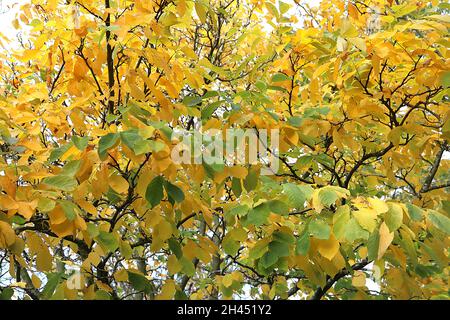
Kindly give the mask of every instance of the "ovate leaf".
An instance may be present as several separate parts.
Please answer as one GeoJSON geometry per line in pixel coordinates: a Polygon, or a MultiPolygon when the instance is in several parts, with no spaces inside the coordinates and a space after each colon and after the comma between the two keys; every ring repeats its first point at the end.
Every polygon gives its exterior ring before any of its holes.
{"type": "Polygon", "coordinates": [[[316,220],[311,221],[308,227],[308,229],[311,234],[314,238],[321,239],[329,239],[331,232],[331,228],[325,221],[316,219],[316,220]]]}
{"type": "Polygon", "coordinates": [[[99,243],[102,247],[106,249],[110,252],[114,252],[119,246],[119,244],[114,234],[108,232],[102,231],[100,231],[99,234],[96,239],[97,243],[99,243]]]}
{"type": "Polygon", "coordinates": [[[387,213],[385,215],[385,222],[391,232],[393,232],[398,229],[402,225],[403,215],[403,211],[401,206],[397,204],[393,203],[389,203],[389,209],[387,213]]]}
{"type": "Polygon", "coordinates": [[[448,235],[449,233],[450,235],[450,219],[444,215],[436,211],[432,210],[430,210],[428,216],[428,218],[435,227],[444,232],[448,235]]]}
{"type": "Polygon", "coordinates": [[[297,255],[305,255],[308,253],[310,245],[310,237],[309,232],[303,232],[299,237],[296,244],[296,251],[295,251],[297,255]]]}
{"type": "Polygon", "coordinates": [[[74,177],[63,175],[57,175],[59,176],[48,177],[43,180],[43,183],[50,186],[63,191],[71,191],[75,190],[78,185],[77,181],[74,177]]]}
{"type": "Polygon", "coordinates": [[[120,136],[118,133],[109,133],[101,138],[100,137],[98,150],[99,156],[101,160],[105,160],[107,156],[107,151],[115,145],[118,140],[120,136]]]}
{"type": "Polygon", "coordinates": [[[157,176],[151,181],[147,187],[145,197],[148,202],[151,206],[152,208],[159,204],[163,198],[163,190],[164,178],[161,176],[157,176]]]}
{"type": "Polygon", "coordinates": [[[183,191],[177,186],[173,184],[168,181],[164,181],[164,187],[168,195],[169,199],[169,200],[172,204],[175,202],[180,203],[178,202],[182,202],[185,198],[183,191]]]}

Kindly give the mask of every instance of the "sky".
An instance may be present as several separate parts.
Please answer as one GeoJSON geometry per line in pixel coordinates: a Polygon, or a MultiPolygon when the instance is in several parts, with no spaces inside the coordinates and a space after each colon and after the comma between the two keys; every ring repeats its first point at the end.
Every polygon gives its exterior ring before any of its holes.
{"type": "Polygon", "coordinates": [[[19,3],[24,3],[24,0],[0,0],[0,33],[1,33],[9,38],[13,37],[18,31],[12,26],[12,22],[14,19],[15,15],[18,11],[20,7],[19,3]]]}
{"type": "MultiPolygon", "coordinates": [[[[16,35],[17,31],[12,25],[12,21],[14,20],[16,13],[20,10],[20,5],[29,1],[30,0],[0,0],[0,32],[8,38],[12,38],[16,35]]],[[[301,3],[308,4],[312,6],[317,5],[321,0],[301,0],[301,3]]],[[[290,3],[294,4],[293,0],[283,0],[283,2],[290,3]]]]}

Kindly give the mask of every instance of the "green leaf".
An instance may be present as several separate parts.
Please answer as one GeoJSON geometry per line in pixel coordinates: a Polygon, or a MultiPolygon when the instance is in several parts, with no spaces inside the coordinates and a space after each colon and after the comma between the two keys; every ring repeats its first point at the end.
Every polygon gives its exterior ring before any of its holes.
{"type": "Polygon", "coordinates": [[[256,226],[260,226],[266,223],[267,221],[268,216],[270,215],[270,211],[269,207],[267,203],[263,203],[252,209],[251,209],[247,215],[247,223],[252,224],[256,226]]]}
{"type": "Polygon", "coordinates": [[[163,198],[163,188],[164,178],[161,176],[156,176],[149,184],[147,187],[145,197],[146,199],[150,204],[152,208],[159,204],[163,198]]]}
{"type": "Polygon", "coordinates": [[[188,96],[183,99],[183,104],[187,106],[188,107],[192,107],[198,105],[202,102],[202,97],[200,96],[188,96]]]}
{"type": "Polygon", "coordinates": [[[233,237],[226,236],[225,237],[222,244],[224,250],[226,254],[233,256],[235,256],[237,253],[240,247],[240,243],[232,238],[233,237]]]}
{"type": "Polygon", "coordinates": [[[202,120],[205,120],[210,119],[213,114],[216,110],[218,108],[225,102],[221,100],[217,101],[216,101],[210,104],[201,110],[201,116],[202,120]]]}
{"type": "Polygon", "coordinates": [[[443,73],[441,77],[441,81],[442,85],[446,88],[450,87],[450,72],[446,71],[448,72],[443,73]]]}
{"type": "Polygon", "coordinates": [[[238,205],[225,213],[226,216],[229,217],[233,217],[237,216],[241,217],[247,214],[249,210],[249,207],[246,205],[238,205]]]}
{"type": "Polygon", "coordinates": [[[393,232],[402,226],[403,214],[402,208],[398,205],[390,203],[389,204],[389,210],[385,215],[385,222],[391,232],[393,232]]]}
{"type": "Polygon", "coordinates": [[[128,279],[130,283],[133,287],[136,290],[140,292],[144,292],[148,294],[152,292],[153,290],[153,286],[149,280],[143,275],[135,272],[129,271],[128,272],[128,279]]]}
{"type": "Polygon", "coordinates": [[[131,247],[130,243],[127,241],[120,241],[119,245],[119,249],[122,256],[126,259],[131,259],[133,253],[133,249],[131,247]]]}
{"type": "Polygon", "coordinates": [[[319,200],[323,205],[328,207],[336,202],[336,199],[337,201],[339,197],[336,192],[329,188],[324,188],[319,191],[319,196],[318,194],[319,200]]]}
{"type": "MultiPolygon", "coordinates": [[[[148,147],[149,151],[156,152],[156,153],[164,149],[165,148],[165,144],[159,141],[147,140],[144,141],[148,147]]],[[[140,143],[139,145],[136,145],[136,154],[138,155],[147,152],[147,148],[146,146],[144,151],[143,148],[140,143]]]]}
{"type": "Polygon", "coordinates": [[[73,221],[76,217],[77,216],[77,212],[79,209],[73,202],[66,200],[57,200],[58,204],[60,205],[63,210],[65,215],[69,221],[73,221]]]}
{"type": "Polygon", "coordinates": [[[88,223],[87,226],[87,230],[90,237],[93,238],[97,237],[99,234],[99,230],[97,225],[93,223],[88,223]]]}
{"type": "Polygon", "coordinates": [[[350,219],[350,209],[348,205],[345,205],[338,208],[333,216],[333,233],[336,237],[337,239],[341,239],[344,237],[346,226],[350,219]]]}
{"type": "Polygon", "coordinates": [[[303,195],[305,197],[306,201],[309,201],[311,198],[314,191],[314,190],[311,186],[307,185],[298,185],[297,187],[303,195]]]}
{"type": "Polygon", "coordinates": [[[249,254],[249,258],[254,260],[255,259],[261,258],[265,252],[266,253],[268,251],[268,247],[266,242],[264,241],[259,241],[251,248],[249,254]]]}
{"type": "Polygon", "coordinates": [[[273,241],[269,243],[269,251],[277,256],[277,258],[281,257],[285,257],[289,256],[289,246],[287,243],[278,241],[273,241]]]}
{"type": "Polygon", "coordinates": [[[356,220],[355,218],[351,218],[348,222],[345,228],[345,237],[349,242],[353,242],[358,239],[368,239],[369,235],[369,232],[363,229],[362,228],[356,220]]]}
{"type": "Polygon", "coordinates": [[[183,191],[177,186],[173,184],[168,181],[164,181],[164,187],[167,193],[169,198],[169,202],[170,202],[173,204],[175,202],[179,203],[183,201],[185,198],[183,191]]]}
{"type": "Polygon", "coordinates": [[[297,240],[296,247],[296,251],[295,249],[296,255],[305,255],[308,253],[310,246],[310,238],[309,231],[308,233],[306,229],[299,237],[297,240]]]}
{"type": "Polygon", "coordinates": [[[289,10],[291,6],[288,4],[281,1],[278,2],[280,14],[284,14],[285,13],[289,10]]]}
{"type": "Polygon", "coordinates": [[[180,243],[174,238],[170,238],[168,241],[169,248],[175,256],[180,260],[183,255],[183,254],[180,243]]]}
{"type": "Polygon", "coordinates": [[[47,281],[41,294],[42,298],[42,299],[47,300],[51,298],[57,286],[62,278],[62,274],[60,273],[51,273],[47,274],[47,281]]]}
{"type": "Polygon", "coordinates": [[[233,177],[232,180],[232,190],[234,194],[238,199],[242,193],[242,186],[241,179],[239,179],[235,177],[233,177]]]}
{"type": "Polygon", "coordinates": [[[191,277],[195,274],[195,267],[193,263],[187,258],[183,256],[179,261],[181,263],[182,267],[182,272],[188,276],[191,277]]]}
{"type": "Polygon", "coordinates": [[[269,251],[265,253],[264,253],[260,261],[261,265],[265,268],[268,268],[273,265],[278,261],[278,255],[273,251],[269,251]]]}
{"type": "Polygon", "coordinates": [[[370,236],[369,236],[367,244],[368,254],[368,259],[372,261],[372,260],[376,260],[378,256],[379,244],[379,232],[377,228],[370,236]]]}
{"type": "Polygon", "coordinates": [[[446,233],[447,235],[450,234],[450,219],[446,216],[434,210],[430,210],[428,216],[428,218],[436,228],[446,233]]]}
{"type": "Polygon", "coordinates": [[[10,300],[14,293],[14,290],[11,288],[4,288],[0,293],[0,300],[10,300]]]}
{"type": "Polygon", "coordinates": [[[421,221],[423,218],[423,210],[420,208],[412,204],[408,203],[407,202],[406,206],[409,214],[412,219],[416,221],[421,221]]]}
{"type": "Polygon", "coordinates": [[[299,208],[303,208],[306,200],[305,194],[302,191],[298,186],[292,183],[288,183],[283,185],[283,191],[287,196],[290,203],[292,207],[299,208]]]}
{"type": "Polygon", "coordinates": [[[136,129],[131,129],[126,131],[120,132],[120,137],[122,141],[130,150],[135,151],[135,147],[136,143],[144,139],[139,135],[139,131],[136,129]]]}
{"type": "Polygon", "coordinates": [[[78,185],[77,181],[74,177],[63,175],[57,175],[59,176],[48,177],[43,180],[43,183],[50,186],[63,191],[74,191],[78,185]]]}
{"type": "Polygon", "coordinates": [[[274,82],[279,82],[289,80],[289,77],[286,75],[282,73],[278,73],[274,75],[273,74],[271,81],[274,82]]]}
{"type": "Polygon", "coordinates": [[[42,212],[48,212],[54,209],[56,204],[53,200],[45,198],[39,198],[38,202],[38,206],[37,208],[42,212]]]}
{"type": "Polygon", "coordinates": [[[331,232],[331,228],[325,221],[319,220],[316,219],[311,221],[308,227],[308,229],[312,236],[317,239],[325,239],[323,240],[329,239],[331,232]]]}
{"type": "Polygon", "coordinates": [[[99,156],[101,160],[105,160],[107,156],[107,151],[115,145],[118,140],[120,136],[118,133],[109,133],[99,139],[99,145],[98,150],[99,156]]]}
{"type": "Polygon", "coordinates": [[[72,137],[72,141],[75,146],[81,151],[83,151],[85,150],[87,146],[89,141],[89,136],[81,137],[75,135],[73,136],[72,137]]]}
{"type": "Polygon", "coordinates": [[[289,210],[288,205],[283,202],[279,200],[273,200],[268,202],[270,209],[272,212],[280,215],[287,215],[289,210]]]}
{"type": "Polygon", "coordinates": [[[257,187],[258,181],[258,175],[255,169],[250,169],[246,177],[243,182],[245,190],[246,188],[247,192],[249,192],[253,190],[257,187]]]}
{"type": "Polygon", "coordinates": [[[273,240],[276,241],[282,242],[288,244],[293,244],[295,241],[295,237],[290,234],[278,231],[275,231],[272,235],[273,240]]]}
{"type": "Polygon", "coordinates": [[[107,291],[103,290],[100,289],[95,292],[95,300],[111,300],[112,298],[110,294],[107,291]]]}
{"type": "MultiPolygon", "coordinates": [[[[298,116],[296,116],[288,118],[288,123],[293,126],[296,127],[300,127],[303,122],[303,120],[302,118],[298,116]]],[[[297,164],[300,164],[305,165],[305,161],[311,162],[312,158],[312,156],[303,156],[298,159],[297,164]]]]}
{"type": "Polygon", "coordinates": [[[119,246],[119,244],[114,234],[108,232],[102,231],[100,231],[98,236],[96,238],[96,242],[100,244],[103,248],[107,249],[110,252],[114,252],[119,246]]]}
{"type": "Polygon", "coordinates": [[[73,142],[70,142],[58,148],[54,149],[51,153],[49,158],[49,162],[53,162],[57,160],[64,154],[73,146],[73,142]]]}
{"type": "Polygon", "coordinates": [[[21,216],[17,215],[16,215],[11,218],[11,222],[15,224],[22,225],[26,224],[28,221],[21,216]]]}
{"type": "Polygon", "coordinates": [[[72,160],[74,161],[70,161],[64,165],[63,169],[59,175],[72,176],[72,177],[75,176],[81,166],[81,160],[72,160]]]}

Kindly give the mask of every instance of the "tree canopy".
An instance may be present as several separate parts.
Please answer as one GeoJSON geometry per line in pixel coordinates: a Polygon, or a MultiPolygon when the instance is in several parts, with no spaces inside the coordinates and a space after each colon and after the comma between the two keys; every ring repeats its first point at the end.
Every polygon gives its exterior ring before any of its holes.
{"type": "Polygon", "coordinates": [[[31,0],[23,4],[13,24],[19,35],[14,40],[0,34],[0,191],[0,299],[10,299],[448,299],[450,212],[450,122],[449,5],[446,1],[386,0],[322,0],[313,5],[301,1],[249,0],[31,0]],[[232,129],[279,130],[279,150],[264,150],[276,156],[278,168],[272,175],[261,175],[262,163],[234,164],[176,163],[171,155],[178,142],[171,137],[178,130],[203,132],[232,129]]]}

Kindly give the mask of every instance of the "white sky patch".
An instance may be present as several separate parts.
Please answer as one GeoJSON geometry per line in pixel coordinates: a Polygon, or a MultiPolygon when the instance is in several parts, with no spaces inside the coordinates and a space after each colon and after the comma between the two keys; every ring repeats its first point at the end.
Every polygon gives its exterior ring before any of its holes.
{"type": "MultiPolygon", "coordinates": [[[[25,3],[29,2],[29,0],[0,0],[0,33],[9,38],[13,39],[20,30],[16,30],[13,26],[12,23],[16,16],[16,15],[20,10],[20,6],[25,3]]],[[[288,14],[294,14],[298,12],[298,10],[293,0],[284,0],[283,2],[290,4],[292,7],[288,14]]],[[[300,3],[303,4],[307,4],[311,6],[318,6],[321,0],[301,0],[300,3]]]]}
{"type": "Polygon", "coordinates": [[[25,0],[0,0],[0,33],[12,40],[19,31],[15,29],[12,23],[20,9],[20,6],[26,2],[25,0]]]}

